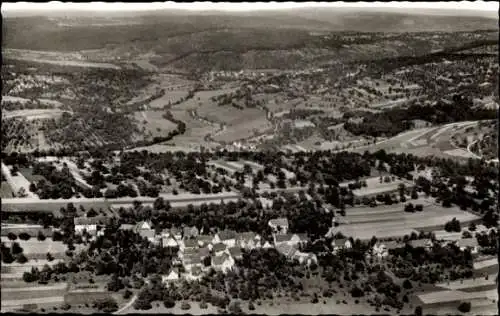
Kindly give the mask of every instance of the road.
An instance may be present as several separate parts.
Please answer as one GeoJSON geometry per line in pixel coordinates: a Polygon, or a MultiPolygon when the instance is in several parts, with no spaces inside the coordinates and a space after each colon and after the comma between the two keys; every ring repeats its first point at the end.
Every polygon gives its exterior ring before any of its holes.
{"type": "Polygon", "coordinates": [[[138,294],[134,295],[131,299],[127,304],[117,311],[113,313],[113,314],[117,315],[122,313],[122,312],[126,310],[131,306],[133,305],[133,304],[136,300],[138,296],[136,295],[138,294]]]}

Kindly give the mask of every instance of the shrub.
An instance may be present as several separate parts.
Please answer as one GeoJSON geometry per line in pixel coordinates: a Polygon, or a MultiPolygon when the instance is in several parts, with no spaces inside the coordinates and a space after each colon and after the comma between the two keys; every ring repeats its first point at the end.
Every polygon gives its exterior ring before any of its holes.
{"type": "Polygon", "coordinates": [[[24,232],[22,233],[20,233],[19,236],[20,239],[26,241],[30,239],[31,237],[28,233],[24,232]]]}
{"type": "Polygon", "coordinates": [[[189,310],[191,306],[190,305],[188,302],[183,302],[181,305],[181,309],[184,310],[189,310]]]}
{"type": "Polygon", "coordinates": [[[28,260],[24,254],[20,254],[17,258],[16,262],[17,261],[19,263],[23,264],[27,262],[28,260]]]}
{"type": "Polygon", "coordinates": [[[71,307],[71,305],[70,305],[66,303],[64,304],[60,307],[61,309],[66,311],[70,309],[71,307]]]}
{"type": "Polygon", "coordinates": [[[200,309],[207,309],[208,307],[208,305],[205,301],[201,301],[199,305],[200,307],[200,309]]]}
{"type": "Polygon", "coordinates": [[[423,314],[422,307],[420,306],[418,306],[416,307],[414,312],[415,316],[422,316],[423,314]]]}
{"type": "Polygon", "coordinates": [[[126,289],[123,295],[124,300],[125,299],[129,299],[131,297],[132,293],[129,289],[126,289]]]}
{"type": "Polygon", "coordinates": [[[242,312],[242,310],[239,302],[232,302],[229,306],[229,311],[232,313],[237,314],[242,312]]]}
{"type": "Polygon", "coordinates": [[[458,310],[463,313],[467,313],[470,312],[471,308],[471,303],[469,302],[463,302],[458,306],[458,310]]]}
{"type": "Polygon", "coordinates": [[[94,301],[93,306],[95,308],[105,313],[110,313],[114,312],[118,309],[118,305],[116,301],[112,298],[103,298],[105,299],[101,299],[94,301]]]}
{"type": "Polygon", "coordinates": [[[164,303],[165,308],[173,308],[175,305],[175,301],[171,298],[169,297],[165,299],[163,303],[164,303]]]}
{"type": "Polygon", "coordinates": [[[402,286],[403,284],[403,288],[408,290],[409,289],[413,288],[413,286],[410,280],[406,279],[403,283],[402,286]]]}
{"type": "Polygon", "coordinates": [[[46,238],[42,231],[39,231],[37,237],[38,240],[40,241],[44,241],[46,238]]]}
{"type": "Polygon", "coordinates": [[[15,240],[17,239],[17,235],[12,232],[9,232],[7,236],[9,240],[15,240]]]}
{"type": "Polygon", "coordinates": [[[249,302],[248,307],[249,310],[255,310],[255,306],[254,306],[253,302],[249,302]]]}

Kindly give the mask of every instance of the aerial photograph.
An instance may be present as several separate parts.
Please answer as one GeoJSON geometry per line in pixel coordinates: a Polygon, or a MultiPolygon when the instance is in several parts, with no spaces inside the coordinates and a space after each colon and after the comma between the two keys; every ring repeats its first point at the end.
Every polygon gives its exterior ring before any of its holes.
{"type": "Polygon", "coordinates": [[[261,3],[184,2],[127,3],[15,2],[2,4],[1,127],[1,312],[47,314],[124,314],[397,315],[499,315],[499,157],[498,152],[499,70],[499,4],[495,1],[456,2],[275,2],[261,3]]]}

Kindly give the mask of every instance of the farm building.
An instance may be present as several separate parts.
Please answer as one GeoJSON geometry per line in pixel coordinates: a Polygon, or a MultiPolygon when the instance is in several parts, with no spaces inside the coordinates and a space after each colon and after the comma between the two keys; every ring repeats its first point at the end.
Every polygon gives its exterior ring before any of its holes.
{"type": "Polygon", "coordinates": [[[274,242],[276,246],[280,244],[298,245],[299,244],[307,242],[308,240],[307,236],[304,234],[275,234],[274,237],[274,242]]]}
{"type": "Polygon", "coordinates": [[[228,271],[232,270],[235,264],[235,262],[231,255],[227,254],[228,253],[224,253],[221,255],[212,257],[212,266],[216,271],[220,271],[224,273],[227,273],[228,271]]]}
{"type": "Polygon", "coordinates": [[[191,227],[184,227],[183,232],[183,237],[184,239],[188,239],[193,237],[197,237],[199,235],[199,231],[197,227],[193,226],[191,227]]]}
{"type": "Polygon", "coordinates": [[[332,241],[333,253],[337,253],[339,250],[344,249],[348,249],[352,248],[352,244],[350,240],[345,238],[340,238],[342,239],[335,239],[332,241]]]}
{"type": "Polygon", "coordinates": [[[75,217],[74,219],[75,231],[76,234],[83,234],[83,231],[88,231],[86,232],[93,236],[97,235],[98,227],[99,226],[104,226],[108,224],[109,222],[109,218],[104,216],[100,216],[98,217],[75,217]]]}
{"type": "Polygon", "coordinates": [[[277,218],[275,219],[271,219],[268,224],[273,230],[276,233],[287,234],[289,226],[288,219],[286,218],[277,218]]]}
{"type": "Polygon", "coordinates": [[[162,282],[167,285],[170,283],[172,283],[178,281],[180,278],[179,274],[177,271],[173,270],[171,270],[171,272],[167,275],[162,276],[162,282]]]}
{"type": "Polygon", "coordinates": [[[418,240],[413,240],[409,241],[409,245],[414,248],[423,248],[428,251],[433,247],[433,243],[432,240],[428,239],[416,239],[418,240]]]}
{"type": "Polygon", "coordinates": [[[212,242],[214,244],[218,243],[222,243],[229,247],[234,247],[236,244],[236,237],[237,235],[235,231],[229,230],[225,230],[217,233],[213,239],[212,242]]]}

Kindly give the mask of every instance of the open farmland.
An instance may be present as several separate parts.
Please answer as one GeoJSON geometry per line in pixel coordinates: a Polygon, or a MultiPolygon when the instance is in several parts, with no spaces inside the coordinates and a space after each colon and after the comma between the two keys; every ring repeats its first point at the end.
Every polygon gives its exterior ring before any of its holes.
{"type": "Polygon", "coordinates": [[[177,124],[163,117],[164,113],[156,111],[139,111],[134,113],[134,117],[137,122],[140,129],[147,135],[151,137],[165,137],[170,132],[177,128],[177,124]]]}
{"type": "MultiPolygon", "coordinates": [[[[16,96],[10,96],[6,95],[8,96],[2,96],[2,105],[5,103],[20,103],[24,105],[33,101],[29,99],[16,96]]],[[[39,98],[40,99],[36,99],[32,100],[36,103],[39,103],[44,105],[51,106],[57,108],[62,107],[63,104],[60,101],[47,99],[39,98]]]]}
{"type": "Polygon", "coordinates": [[[368,240],[375,236],[379,238],[392,237],[402,237],[413,232],[417,233],[421,230],[426,230],[433,229],[437,226],[444,226],[444,223],[454,218],[458,219],[461,223],[465,224],[479,219],[479,217],[470,213],[461,210],[457,207],[448,208],[444,208],[429,201],[422,200],[416,200],[411,203],[420,203],[424,205],[423,211],[412,213],[404,212],[404,204],[399,204],[388,206],[378,206],[373,208],[367,207],[359,207],[347,209],[345,219],[348,223],[334,228],[334,232],[340,232],[346,236],[351,236],[364,240],[368,240]]]}
{"type": "Polygon", "coordinates": [[[47,237],[53,236],[52,235],[52,229],[50,228],[45,228],[41,225],[19,224],[10,224],[2,223],[1,226],[1,236],[7,236],[7,234],[11,233],[11,232],[16,234],[17,235],[23,232],[27,233],[28,234],[32,237],[37,237],[39,231],[40,231],[47,237]]]}
{"type": "Polygon", "coordinates": [[[7,181],[1,181],[0,194],[0,198],[12,198],[14,193],[11,188],[7,181]]]}
{"type": "Polygon", "coordinates": [[[30,120],[48,119],[55,118],[60,118],[64,112],[68,112],[68,111],[57,109],[28,109],[24,110],[3,111],[2,116],[4,118],[17,118],[21,117],[30,120]]]}
{"type": "Polygon", "coordinates": [[[1,240],[6,246],[10,246],[13,242],[17,242],[23,248],[23,252],[28,259],[45,259],[47,252],[50,252],[54,257],[59,258],[63,257],[67,249],[67,245],[66,245],[61,242],[52,241],[52,240],[48,238],[43,241],[38,240],[33,238],[27,241],[21,240],[12,241],[2,235],[1,240]]]}

